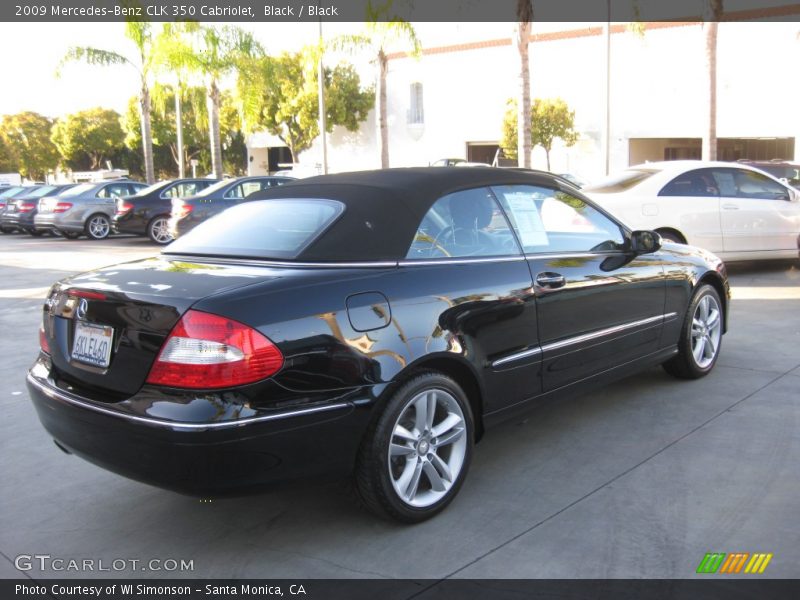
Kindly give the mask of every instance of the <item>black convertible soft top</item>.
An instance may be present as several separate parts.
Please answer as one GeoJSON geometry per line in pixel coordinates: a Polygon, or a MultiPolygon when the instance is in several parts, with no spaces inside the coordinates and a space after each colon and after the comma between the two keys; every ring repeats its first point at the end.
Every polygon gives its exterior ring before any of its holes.
{"type": "Polygon", "coordinates": [[[485,167],[420,167],[354,172],[319,176],[295,181],[282,186],[253,193],[247,200],[299,198],[323,198],[341,201],[347,207],[341,217],[296,258],[301,261],[351,261],[400,260],[405,256],[421,220],[436,200],[447,194],[464,189],[494,185],[527,184],[561,188],[575,195],[576,190],[556,176],[543,172],[485,167]]]}

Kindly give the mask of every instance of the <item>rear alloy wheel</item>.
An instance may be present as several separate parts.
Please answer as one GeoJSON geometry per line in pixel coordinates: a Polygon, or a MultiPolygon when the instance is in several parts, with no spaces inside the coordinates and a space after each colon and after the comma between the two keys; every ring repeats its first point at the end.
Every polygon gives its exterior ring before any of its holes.
{"type": "Polygon", "coordinates": [[[111,229],[110,219],[105,214],[95,214],[90,217],[86,223],[85,228],[86,235],[91,239],[96,240],[101,240],[106,238],[109,236],[111,229]]]}
{"type": "Polygon", "coordinates": [[[356,468],[356,481],[357,491],[367,507],[377,514],[408,523],[420,522],[433,516],[445,508],[457,494],[466,476],[471,457],[474,436],[472,415],[465,394],[455,381],[439,373],[425,373],[410,380],[394,393],[368,433],[359,453],[356,468]]]}
{"type": "Polygon", "coordinates": [[[696,379],[704,376],[712,370],[718,358],[722,339],[723,319],[722,305],[718,293],[711,285],[702,285],[695,294],[689,306],[682,328],[678,347],[679,353],[663,365],[667,372],[677,377],[688,379],[696,379]]]}
{"type": "Polygon", "coordinates": [[[151,220],[147,228],[147,236],[154,242],[161,245],[167,244],[174,240],[169,230],[169,217],[162,215],[160,215],[151,220]]]}

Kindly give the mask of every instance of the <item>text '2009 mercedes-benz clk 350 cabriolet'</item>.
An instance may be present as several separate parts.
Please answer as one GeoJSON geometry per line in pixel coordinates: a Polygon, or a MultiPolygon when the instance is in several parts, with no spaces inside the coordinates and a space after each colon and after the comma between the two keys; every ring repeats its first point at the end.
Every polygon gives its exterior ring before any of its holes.
{"type": "Polygon", "coordinates": [[[463,169],[421,168],[319,176],[261,192],[259,198],[221,213],[167,247],[159,257],[102,268],[54,284],[44,305],[40,354],[28,375],[28,388],[42,423],[61,448],[127,477],[186,493],[211,494],[298,478],[352,474],[361,500],[373,511],[407,523],[424,520],[442,510],[457,494],[467,474],[474,445],[491,425],[547,400],[570,395],[658,363],[675,376],[692,379],[708,374],[718,358],[730,298],[722,261],[698,248],[663,243],[656,232],[630,231],[564,180],[542,173],[485,168],[463,169]]]}

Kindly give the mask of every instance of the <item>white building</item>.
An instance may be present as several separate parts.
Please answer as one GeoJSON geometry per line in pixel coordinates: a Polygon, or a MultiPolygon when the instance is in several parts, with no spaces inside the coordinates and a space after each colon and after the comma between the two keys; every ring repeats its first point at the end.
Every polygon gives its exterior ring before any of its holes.
{"type": "MultiPolygon", "coordinates": [[[[422,23],[415,26],[425,49],[419,60],[398,52],[391,55],[388,79],[390,166],[421,166],[445,157],[457,157],[491,163],[497,147],[507,100],[518,95],[517,49],[512,43],[513,23],[465,24],[422,23]]],[[[699,158],[704,119],[705,55],[702,23],[648,23],[643,36],[628,30],[624,24],[612,25],[610,53],[610,170],[649,160],[699,158]]],[[[788,158],[800,161],[800,80],[796,74],[800,58],[800,24],[781,22],[722,22],[718,29],[718,116],[719,158],[723,160],[788,158]]],[[[532,98],[562,97],[575,112],[580,141],[571,148],[556,145],[551,154],[551,167],[554,172],[571,172],[587,180],[604,174],[603,138],[606,90],[606,40],[601,24],[549,24],[535,24],[530,50],[532,98]]],[[[338,128],[328,138],[329,172],[379,168],[379,149],[374,111],[356,134],[338,128]]],[[[268,147],[280,146],[280,141],[263,135],[250,138],[251,173],[265,172],[268,147]]],[[[301,164],[314,168],[322,163],[320,139],[300,157],[301,164]]],[[[534,168],[545,168],[545,151],[536,147],[533,156],[534,168]]]]}

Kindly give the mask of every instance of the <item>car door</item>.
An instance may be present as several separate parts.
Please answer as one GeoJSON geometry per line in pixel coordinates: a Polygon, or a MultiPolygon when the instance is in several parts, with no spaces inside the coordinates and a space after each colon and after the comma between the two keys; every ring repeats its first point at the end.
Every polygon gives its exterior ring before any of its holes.
{"type": "Polygon", "coordinates": [[[481,373],[486,393],[483,399],[485,413],[491,413],[517,404],[541,394],[541,380],[535,300],[532,290],[529,270],[508,222],[487,187],[480,187],[445,195],[436,201],[422,219],[392,289],[385,290],[391,302],[393,322],[397,324],[399,338],[407,341],[410,360],[422,355],[438,352],[460,354],[481,373]]]}
{"type": "Polygon", "coordinates": [[[713,252],[722,252],[724,248],[720,211],[719,187],[715,180],[712,169],[705,168],[691,170],[676,176],[659,191],[657,205],[643,204],[642,209],[644,215],[656,209],[658,216],[656,227],[668,226],[676,229],[682,233],[690,244],[702,247],[713,252]]]}
{"type": "Polygon", "coordinates": [[[608,216],[583,199],[565,190],[533,185],[507,185],[492,188],[512,223],[530,268],[536,298],[538,331],[542,365],[543,391],[548,392],[655,352],[659,349],[664,319],[665,281],[661,259],[658,253],[636,256],[628,253],[624,229],[608,216]]]}
{"type": "Polygon", "coordinates": [[[720,188],[721,198],[721,219],[725,252],[747,252],[796,250],[798,235],[800,231],[800,216],[797,204],[791,201],[791,193],[789,189],[766,175],[751,170],[735,168],[720,168],[713,171],[720,188]]]}

